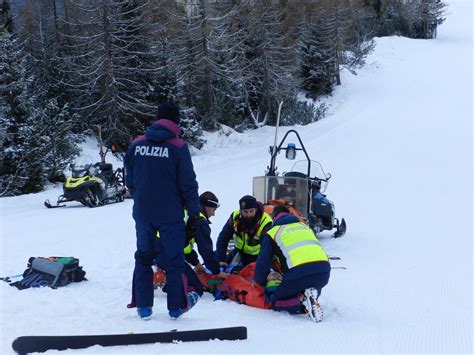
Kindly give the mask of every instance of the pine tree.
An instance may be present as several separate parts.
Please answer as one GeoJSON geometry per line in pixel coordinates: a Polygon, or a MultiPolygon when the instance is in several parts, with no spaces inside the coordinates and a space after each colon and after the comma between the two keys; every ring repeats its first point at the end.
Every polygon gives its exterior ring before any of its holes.
{"type": "Polygon", "coordinates": [[[24,25],[19,33],[25,39],[24,43],[27,53],[25,57],[26,69],[25,75],[33,80],[28,80],[25,89],[26,98],[28,102],[28,118],[32,123],[34,130],[44,132],[36,138],[39,144],[38,148],[46,153],[41,155],[42,172],[48,181],[60,181],[64,179],[63,171],[76,155],[78,150],[77,143],[81,141],[82,135],[73,133],[78,115],[72,111],[68,103],[69,99],[64,81],[65,76],[64,65],[61,55],[57,23],[56,7],[50,1],[41,0],[27,2],[22,11],[22,21],[24,25]]]}
{"type": "Polygon", "coordinates": [[[313,15],[302,25],[300,42],[299,47],[299,55],[301,71],[300,74],[302,78],[302,88],[314,99],[321,95],[331,94],[334,82],[334,64],[329,60],[330,55],[321,44],[322,41],[318,39],[319,31],[316,20],[310,20],[315,17],[313,15]]]}
{"type": "Polygon", "coordinates": [[[33,138],[32,122],[29,118],[28,101],[25,93],[27,85],[25,57],[21,44],[15,36],[7,32],[0,35],[0,87],[2,99],[5,103],[4,111],[0,117],[2,130],[2,160],[0,178],[0,196],[9,196],[39,191],[43,188],[43,173],[41,165],[38,160],[37,142],[33,138]]]}
{"type": "Polygon", "coordinates": [[[436,38],[437,32],[437,26],[443,23],[445,19],[444,14],[445,4],[440,0],[420,0],[411,2],[404,4],[406,16],[405,14],[406,20],[409,24],[409,33],[405,34],[410,37],[416,38],[429,39],[436,38]]]}
{"type": "Polygon", "coordinates": [[[264,122],[275,123],[278,106],[278,102],[294,97],[297,85],[292,47],[287,46],[283,26],[283,18],[281,8],[276,4],[267,0],[254,3],[248,3],[249,10],[248,25],[248,35],[242,49],[245,55],[242,69],[245,86],[245,92],[247,105],[254,118],[259,117],[264,117],[264,122]]]}
{"type": "Polygon", "coordinates": [[[99,0],[94,2],[71,3],[68,12],[67,22],[64,27],[70,30],[61,34],[69,43],[70,57],[68,63],[71,75],[68,84],[75,97],[74,107],[83,117],[89,132],[95,132],[95,125],[101,125],[103,132],[103,137],[106,144],[115,144],[121,146],[127,146],[137,132],[142,132],[144,126],[153,119],[159,98],[159,91],[154,77],[160,69],[157,65],[158,60],[149,43],[151,28],[143,16],[150,2],[138,0],[131,1],[99,0]]]}
{"type": "Polygon", "coordinates": [[[445,10],[446,4],[440,0],[413,0],[409,1],[397,0],[367,0],[369,6],[373,8],[377,16],[378,30],[378,36],[400,35],[415,38],[422,38],[427,39],[436,37],[437,26],[444,22],[445,10]]]}

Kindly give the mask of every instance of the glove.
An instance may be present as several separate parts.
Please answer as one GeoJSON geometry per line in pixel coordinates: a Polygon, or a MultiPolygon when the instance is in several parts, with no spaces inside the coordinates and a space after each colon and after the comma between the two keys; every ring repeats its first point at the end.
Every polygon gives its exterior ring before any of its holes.
{"type": "Polygon", "coordinates": [[[197,216],[189,216],[188,220],[187,221],[185,230],[186,232],[186,236],[190,237],[194,237],[196,234],[198,230],[199,224],[199,217],[197,216]]]}

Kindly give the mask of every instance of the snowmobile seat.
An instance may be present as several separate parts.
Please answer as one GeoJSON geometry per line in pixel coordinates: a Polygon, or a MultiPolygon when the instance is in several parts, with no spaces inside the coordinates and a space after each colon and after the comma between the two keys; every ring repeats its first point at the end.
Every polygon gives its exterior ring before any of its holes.
{"type": "Polygon", "coordinates": [[[112,164],[108,163],[101,163],[99,167],[101,169],[99,170],[106,171],[112,171],[113,169],[113,168],[112,164]]]}

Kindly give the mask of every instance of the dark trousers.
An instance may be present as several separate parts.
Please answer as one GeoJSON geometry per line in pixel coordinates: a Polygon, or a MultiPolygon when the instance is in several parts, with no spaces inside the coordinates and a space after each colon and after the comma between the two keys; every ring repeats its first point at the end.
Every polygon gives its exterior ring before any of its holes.
{"type": "Polygon", "coordinates": [[[153,298],[154,294],[152,265],[155,258],[159,255],[167,271],[167,300],[168,310],[175,311],[186,307],[185,289],[183,284],[184,266],[184,240],[185,234],[184,221],[174,223],[158,224],[145,223],[136,221],[137,249],[135,256],[135,266],[133,278],[133,297],[137,307],[149,307],[153,306],[153,298]],[[156,237],[159,230],[160,238],[156,237]]]}
{"type": "Polygon", "coordinates": [[[298,266],[283,275],[283,281],[277,288],[271,298],[273,309],[280,311],[283,310],[293,314],[301,313],[301,302],[298,300],[300,295],[305,289],[313,287],[318,290],[318,297],[321,293],[322,288],[328,284],[330,273],[329,271],[309,274],[307,274],[302,277],[298,277],[298,266]]]}

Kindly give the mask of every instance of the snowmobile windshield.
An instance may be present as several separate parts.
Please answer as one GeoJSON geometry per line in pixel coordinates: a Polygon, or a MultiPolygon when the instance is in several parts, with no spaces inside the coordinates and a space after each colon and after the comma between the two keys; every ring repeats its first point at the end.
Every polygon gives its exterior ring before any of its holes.
{"type": "Polygon", "coordinates": [[[291,203],[302,216],[307,217],[309,189],[307,178],[298,177],[276,176],[261,176],[253,178],[253,196],[259,201],[265,202],[272,200],[283,200],[291,203]]]}
{"type": "MultiPolygon", "coordinates": [[[[313,179],[315,178],[320,179],[320,192],[324,193],[328,185],[328,181],[331,175],[326,173],[323,168],[321,164],[317,161],[311,159],[311,169],[309,178],[313,179]]],[[[303,174],[306,176],[308,172],[308,160],[301,160],[294,163],[291,169],[291,172],[298,172],[303,174]]]]}
{"type": "Polygon", "coordinates": [[[92,166],[92,164],[87,164],[85,165],[72,165],[72,177],[75,178],[81,178],[92,174],[90,174],[92,166]]]}

